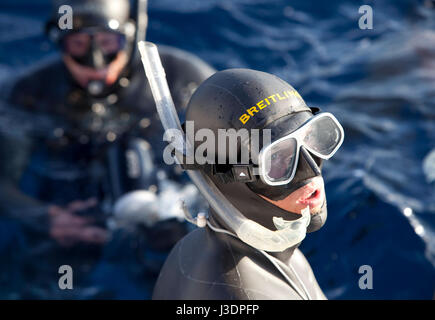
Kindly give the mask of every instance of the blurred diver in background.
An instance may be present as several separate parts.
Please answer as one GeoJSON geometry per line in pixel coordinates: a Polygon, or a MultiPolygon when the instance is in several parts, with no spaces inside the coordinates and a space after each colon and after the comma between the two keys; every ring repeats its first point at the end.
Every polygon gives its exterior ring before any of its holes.
{"type": "MultiPolygon", "coordinates": [[[[23,250],[27,258],[16,257],[15,263],[25,266],[23,272],[31,277],[20,297],[53,298],[62,293],[57,286],[57,270],[61,264],[71,265],[76,275],[82,271],[87,274],[99,260],[86,285],[97,289],[74,293],[82,297],[131,298],[149,298],[157,274],[172,245],[186,233],[186,225],[178,220],[175,205],[177,197],[185,197],[193,205],[197,204],[196,189],[192,186],[182,186],[186,179],[172,168],[161,166],[163,150],[163,130],[155,112],[154,102],[136,50],[137,40],[144,39],[147,24],[146,1],[140,0],[133,4],[126,0],[63,0],[53,2],[52,20],[47,24],[47,34],[60,48],[62,59],[34,71],[14,83],[7,99],[10,104],[33,113],[49,114],[55,120],[56,126],[49,135],[31,137],[31,142],[26,148],[9,143],[6,137],[1,137],[0,200],[1,217],[20,222],[26,233],[27,241],[21,237],[20,243],[31,248],[23,250]],[[73,29],[63,31],[58,27],[59,9],[61,5],[70,5],[73,11],[73,29]],[[9,159],[18,159],[11,170],[6,168],[9,159]]],[[[215,72],[211,67],[195,56],[174,48],[161,46],[162,59],[177,108],[182,113],[192,93],[200,83],[215,72]]],[[[18,244],[13,235],[0,239],[0,252],[7,242],[18,244]]]]}

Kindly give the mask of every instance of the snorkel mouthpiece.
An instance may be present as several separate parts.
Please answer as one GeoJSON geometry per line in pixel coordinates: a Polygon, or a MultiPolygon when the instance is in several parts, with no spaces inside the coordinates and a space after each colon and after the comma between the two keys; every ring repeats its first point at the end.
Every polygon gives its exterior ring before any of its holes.
{"type": "Polygon", "coordinates": [[[273,222],[278,231],[272,231],[251,220],[244,221],[240,228],[238,235],[241,240],[258,249],[270,252],[281,252],[303,241],[306,235],[307,227],[310,222],[310,213],[309,206],[301,211],[302,215],[299,219],[291,221],[287,221],[281,218],[273,217],[273,222]]]}
{"type": "MultiPolygon", "coordinates": [[[[240,240],[257,249],[272,252],[280,252],[295,245],[300,242],[305,238],[307,226],[310,220],[310,215],[309,208],[303,213],[301,218],[293,221],[286,221],[276,218],[274,221],[277,231],[270,230],[253,221],[246,218],[222,193],[209,177],[200,170],[187,170],[189,177],[222,220],[237,236],[240,240]]],[[[139,41],[138,45],[147,78],[149,82],[159,116],[165,131],[176,130],[183,132],[168,86],[164,69],[162,65],[156,45],[150,42],[139,41]]],[[[189,150],[190,142],[181,135],[184,140],[181,147],[180,141],[174,146],[177,151],[175,154],[179,163],[183,163],[183,150],[189,150]]]]}

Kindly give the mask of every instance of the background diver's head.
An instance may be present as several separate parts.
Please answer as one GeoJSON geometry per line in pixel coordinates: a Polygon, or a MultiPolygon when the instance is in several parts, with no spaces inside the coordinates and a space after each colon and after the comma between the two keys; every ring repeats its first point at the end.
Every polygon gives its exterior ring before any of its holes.
{"type": "Polygon", "coordinates": [[[137,37],[144,37],[146,24],[136,21],[141,17],[146,21],[146,8],[142,8],[141,15],[132,16],[132,7],[138,8],[138,3],[142,3],[142,0],[137,0],[136,6],[130,4],[130,0],[53,0],[53,10],[52,19],[47,25],[47,31],[51,39],[59,45],[65,65],[78,85],[92,95],[99,96],[108,94],[126,70],[133,56],[137,37]],[[63,5],[71,6],[72,28],[68,30],[67,19],[68,12],[61,9],[63,5]],[[61,29],[59,23],[63,24],[62,27],[67,29],[61,29]]]}
{"type": "MultiPolygon", "coordinates": [[[[238,156],[247,151],[250,155],[249,162],[236,165],[228,165],[216,164],[200,167],[212,180],[224,195],[245,217],[258,223],[272,231],[276,230],[271,217],[293,220],[300,218],[302,208],[310,207],[311,220],[307,232],[317,231],[325,223],[327,214],[324,184],[321,173],[322,161],[332,156],[342,143],[343,135],[341,127],[333,116],[327,113],[318,113],[318,109],[308,107],[297,91],[286,82],[271,74],[247,69],[230,69],[216,73],[202,84],[191,98],[186,115],[186,121],[193,121],[195,133],[204,128],[211,129],[217,138],[219,129],[248,129],[250,139],[239,139],[237,148],[238,156]],[[262,138],[257,139],[259,144],[258,151],[254,151],[252,129],[259,129],[260,137],[270,132],[270,142],[266,145],[262,138]]],[[[219,154],[218,139],[216,138],[214,155],[216,162],[219,154]]]]}

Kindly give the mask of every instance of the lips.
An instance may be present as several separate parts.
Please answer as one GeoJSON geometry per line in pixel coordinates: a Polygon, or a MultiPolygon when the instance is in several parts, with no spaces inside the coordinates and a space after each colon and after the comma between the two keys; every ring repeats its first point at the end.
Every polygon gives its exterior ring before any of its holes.
{"type": "Polygon", "coordinates": [[[260,195],[264,199],[268,201],[282,209],[286,211],[294,213],[301,214],[304,209],[309,206],[311,215],[317,214],[321,209],[325,201],[325,195],[323,178],[319,176],[312,179],[310,179],[308,183],[294,191],[289,195],[285,198],[281,200],[272,200],[260,195]]]}
{"type": "Polygon", "coordinates": [[[298,194],[299,192],[297,203],[310,207],[310,209],[316,208],[322,205],[324,198],[324,190],[322,180],[318,180],[314,179],[308,184],[304,186],[297,190],[298,194]]]}

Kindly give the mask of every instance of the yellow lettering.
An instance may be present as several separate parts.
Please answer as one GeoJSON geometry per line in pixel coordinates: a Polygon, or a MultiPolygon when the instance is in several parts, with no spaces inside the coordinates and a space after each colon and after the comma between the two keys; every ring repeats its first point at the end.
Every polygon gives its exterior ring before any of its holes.
{"type": "Polygon", "coordinates": [[[293,94],[300,99],[303,100],[299,93],[295,90],[293,90],[293,94]]]}
{"type": "Polygon", "coordinates": [[[257,103],[257,107],[258,106],[260,110],[266,107],[266,105],[264,105],[263,101],[265,100],[261,100],[261,101],[257,103]]]}
{"type": "Polygon", "coordinates": [[[274,101],[272,102],[276,102],[276,99],[273,97],[275,97],[275,93],[274,95],[267,97],[270,98],[274,101]]]}
{"type": "Polygon", "coordinates": [[[250,109],[247,109],[247,113],[248,112],[250,116],[254,116],[254,112],[258,113],[257,107],[253,106],[255,107],[251,107],[250,109]]]}
{"type": "Polygon", "coordinates": [[[273,95],[272,95],[269,97],[266,98],[272,98],[273,102],[276,102],[274,93],[273,95]]]}
{"type": "Polygon", "coordinates": [[[276,94],[279,100],[285,100],[286,98],[281,97],[279,93],[276,94]]]}
{"type": "Polygon", "coordinates": [[[250,118],[251,117],[246,114],[243,114],[239,119],[244,125],[250,118]]]}
{"type": "Polygon", "coordinates": [[[270,105],[271,105],[271,103],[268,99],[272,99],[272,101],[276,103],[278,98],[278,100],[284,100],[289,99],[292,97],[296,97],[302,100],[303,102],[302,98],[296,90],[286,90],[288,91],[283,91],[281,94],[277,93],[270,96],[260,101],[254,106],[246,110],[247,113],[246,113],[241,116],[240,116],[239,120],[244,124],[252,117],[261,110],[265,108],[270,105]]]}

